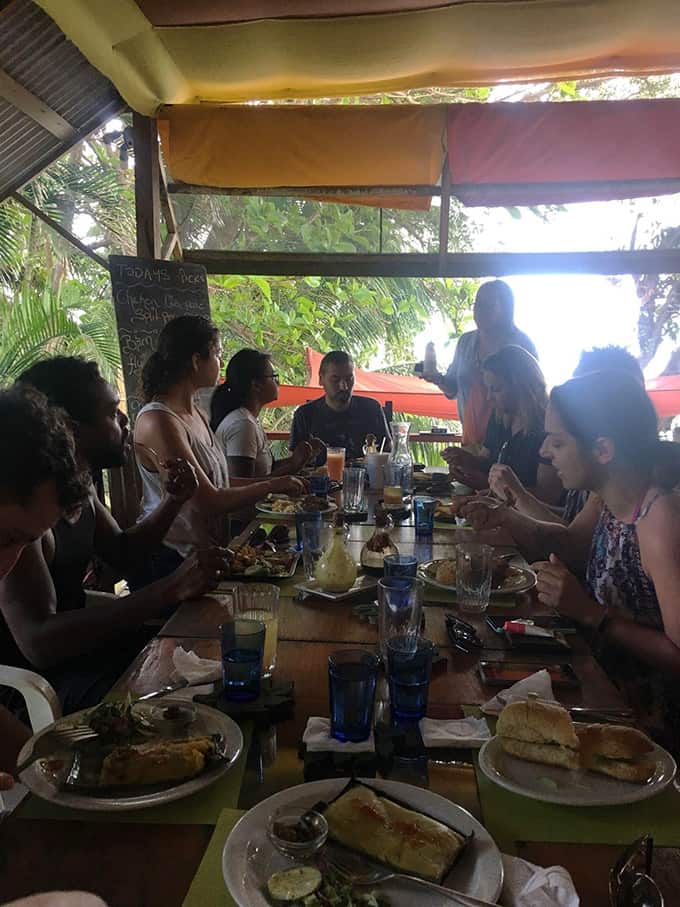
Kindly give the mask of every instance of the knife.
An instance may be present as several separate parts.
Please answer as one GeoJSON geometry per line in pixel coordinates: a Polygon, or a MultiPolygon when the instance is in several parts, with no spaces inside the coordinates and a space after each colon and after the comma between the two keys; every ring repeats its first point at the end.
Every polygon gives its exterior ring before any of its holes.
{"type": "Polygon", "coordinates": [[[568,709],[571,716],[576,720],[600,722],[607,723],[617,723],[629,725],[635,725],[635,718],[631,709],[625,708],[605,708],[601,709],[585,707],[572,707],[568,709]]]}

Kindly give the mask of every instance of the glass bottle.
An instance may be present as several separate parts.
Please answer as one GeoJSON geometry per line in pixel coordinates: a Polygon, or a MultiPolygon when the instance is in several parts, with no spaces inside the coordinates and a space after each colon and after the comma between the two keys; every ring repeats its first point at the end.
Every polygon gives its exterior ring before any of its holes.
{"type": "Polygon", "coordinates": [[[426,346],[423,367],[423,373],[425,376],[430,375],[435,375],[437,371],[437,363],[435,346],[433,342],[428,342],[426,346]]]}
{"type": "Polygon", "coordinates": [[[413,482],[413,460],[409,447],[409,438],[410,422],[391,422],[392,446],[386,467],[386,475],[391,477],[389,484],[394,485],[400,485],[404,495],[411,493],[413,482]]]}
{"type": "Polygon", "coordinates": [[[394,525],[391,515],[382,508],[378,507],[375,512],[375,528],[373,533],[361,549],[360,560],[362,568],[369,573],[382,575],[384,571],[384,558],[389,555],[395,555],[399,553],[398,548],[391,539],[390,532],[394,525]]]}
{"type": "Polygon", "coordinates": [[[334,516],[333,529],[330,540],[317,565],[315,572],[315,578],[322,590],[328,592],[339,593],[348,591],[354,583],[357,577],[357,564],[348,546],[343,512],[339,510],[334,516]]]}

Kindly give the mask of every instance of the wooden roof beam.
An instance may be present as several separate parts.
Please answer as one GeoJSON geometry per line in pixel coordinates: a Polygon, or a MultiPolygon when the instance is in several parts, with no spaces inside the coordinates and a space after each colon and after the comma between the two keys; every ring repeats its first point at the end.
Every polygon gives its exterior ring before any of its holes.
{"type": "Polygon", "coordinates": [[[35,121],[62,142],[73,144],[78,138],[76,130],[66,120],[39,98],[24,87],[0,68],[0,97],[35,121]]]}

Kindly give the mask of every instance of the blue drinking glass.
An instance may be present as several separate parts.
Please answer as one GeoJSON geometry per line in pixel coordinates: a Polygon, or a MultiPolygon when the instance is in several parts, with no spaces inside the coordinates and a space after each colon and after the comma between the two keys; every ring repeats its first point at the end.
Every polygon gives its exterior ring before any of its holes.
{"type": "Polygon", "coordinates": [[[368,739],[371,734],[374,703],[379,661],[375,655],[364,650],[347,650],[334,651],[329,657],[329,693],[331,724],[331,736],[343,742],[360,742],[368,739]]]}
{"type": "Polygon", "coordinates": [[[395,555],[389,555],[384,558],[384,573],[385,577],[409,577],[416,578],[418,559],[411,555],[403,555],[397,554],[395,555]]]}
{"type": "Polygon", "coordinates": [[[225,699],[235,701],[252,701],[260,696],[260,680],[266,631],[266,626],[262,621],[238,618],[221,625],[221,649],[224,690],[225,699]]]}
{"type": "Polygon", "coordinates": [[[416,722],[424,718],[426,713],[434,647],[431,641],[419,637],[415,642],[411,636],[396,636],[387,641],[387,665],[392,715],[393,721],[403,721],[416,722]]]}
{"type": "Polygon", "coordinates": [[[309,479],[310,489],[310,494],[322,497],[326,497],[328,494],[330,486],[330,480],[328,474],[324,473],[325,474],[312,474],[309,479]]]}
{"type": "Polygon", "coordinates": [[[434,516],[436,504],[436,498],[425,496],[417,496],[414,498],[415,520],[415,532],[416,536],[432,536],[434,528],[434,516]]]}

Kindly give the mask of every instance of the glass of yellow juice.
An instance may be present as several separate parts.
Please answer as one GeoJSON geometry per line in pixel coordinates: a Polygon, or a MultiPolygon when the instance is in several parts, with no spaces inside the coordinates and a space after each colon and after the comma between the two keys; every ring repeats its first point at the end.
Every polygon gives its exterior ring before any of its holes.
{"type": "Polygon", "coordinates": [[[235,586],[234,597],[234,605],[235,617],[264,622],[266,632],[262,663],[262,675],[268,678],[272,674],[276,664],[278,633],[278,612],[280,591],[278,587],[272,584],[260,583],[242,583],[235,586]]]}

